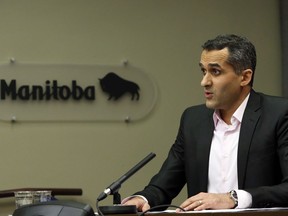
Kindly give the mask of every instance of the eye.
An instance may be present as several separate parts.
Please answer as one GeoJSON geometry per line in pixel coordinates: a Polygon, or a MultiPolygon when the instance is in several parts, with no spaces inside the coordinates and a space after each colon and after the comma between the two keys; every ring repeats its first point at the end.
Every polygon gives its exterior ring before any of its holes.
{"type": "Polygon", "coordinates": [[[215,75],[220,75],[221,74],[221,70],[217,68],[213,68],[211,71],[212,74],[215,75]]]}
{"type": "Polygon", "coordinates": [[[201,73],[202,71],[203,76],[205,76],[207,72],[204,68],[201,68],[201,73]]]}

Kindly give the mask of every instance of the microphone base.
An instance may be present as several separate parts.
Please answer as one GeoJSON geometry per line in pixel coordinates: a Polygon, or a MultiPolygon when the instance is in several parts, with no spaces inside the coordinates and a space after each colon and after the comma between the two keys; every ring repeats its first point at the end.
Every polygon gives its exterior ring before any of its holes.
{"type": "Polygon", "coordinates": [[[135,214],[137,213],[137,209],[135,205],[128,205],[126,206],[122,205],[116,205],[112,206],[99,206],[100,211],[105,215],[118,214],[135,214]]]}

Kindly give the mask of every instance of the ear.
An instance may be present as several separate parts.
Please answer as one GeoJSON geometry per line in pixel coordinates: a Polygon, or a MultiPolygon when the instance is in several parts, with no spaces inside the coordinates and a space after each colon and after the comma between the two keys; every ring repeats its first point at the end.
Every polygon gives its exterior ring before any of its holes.
{"type": "Polygon", "coordinates": [[[242,70],[241,81],[241,86],[245,86],[249,85],[250,82],[252,78],[253,71],[251,69],[247,69],[243,71],[242,70]]]}

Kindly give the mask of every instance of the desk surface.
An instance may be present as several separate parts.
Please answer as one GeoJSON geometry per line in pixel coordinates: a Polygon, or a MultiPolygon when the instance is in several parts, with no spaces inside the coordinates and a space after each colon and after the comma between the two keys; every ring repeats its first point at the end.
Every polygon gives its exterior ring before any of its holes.
{"type": "MultiPolygon", "coordinates": [[[[230,216],[228,215],[235,216],[288,216],[288,208],[274,209],[273,208],[269,209],[265,209],[258,209],[244,210],[240,210],[214,211],[205,211],[178,213],[172,212],[163,212],[147,213],[144,215],[154,216],[152,215],[159,216],[230,216]]],[[[127,214],[126,216],[132,216],[128,214],[127,214]]],[[[120,215],[123,216],[125,215],[120,215]]]]}
{"type": "MultiPolygon", "coordinates": [[[[166,212],[159,212],[147,213],[144,215],[149,216],[154,216],[152,215],[159,216],[231,216],[280,216],[288,216],[288,209],[263,209],[263,210],[243,211],[214,211],[189,212],[184,213],[166,212]]],[[[111,216],[138,216],[142,214],[140,213],[138,214],[125,214],[109,215],[111,216]]],[[[12,215],[7,215],[10,216],[14,216],[12,215]]],[[[109,216],[108,215],[104,215],[107,216],[109,216]]],[[[94,214],[97,215],[99,214],[94,214]]]]}

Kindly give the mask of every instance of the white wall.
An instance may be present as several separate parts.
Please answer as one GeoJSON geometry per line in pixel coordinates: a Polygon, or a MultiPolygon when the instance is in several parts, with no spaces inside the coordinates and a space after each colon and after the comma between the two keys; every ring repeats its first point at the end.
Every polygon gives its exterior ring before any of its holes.
{"type": "MultiPolygon", "coordinates": [[[[203,102],[203,94],[200,85],[201,73],[198,67],[201,45],[207,40],[221,33],[234,33],[246,36],[255,43],[258,53],[258,63],[255,80],[256,90],[276,95],[281,95],[280,53],[278,1],[274,0],[123,0],[48,0],[0,0],[0,62],[5,63],[12,57],[21,62],[50,63],[103,64],[120,64],[123,58],[127,58],[130,64],[140,68],[151,76],[157,84],[159,96],[156,106],[152,113],[144,120],[128,124],[122,123],[15,123],[15,124],[0,122],[0,190],[23,187],[81,187],[85,193],[77,200],[91,204],[94,209],[97,196],[106,186],[119,177],[150,152],[155,152],[158,156],[125,183],[119,191],[123,197],[143,188],[152,176],[159,168],[175,138],[181,113],[188,106],[203,102]]],[[[0,199],[0,215],[6,216],[14,210],[13,198],[0,199]]],[[[186,197],[185,189],[173,204],[180,204],[186,197]]],[[[112,204],[112,199],[108,198],[100,204],[107,205],[112,204]]]]}

